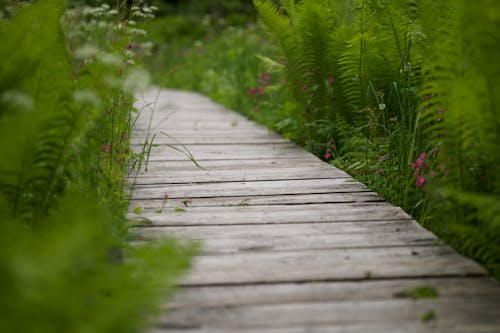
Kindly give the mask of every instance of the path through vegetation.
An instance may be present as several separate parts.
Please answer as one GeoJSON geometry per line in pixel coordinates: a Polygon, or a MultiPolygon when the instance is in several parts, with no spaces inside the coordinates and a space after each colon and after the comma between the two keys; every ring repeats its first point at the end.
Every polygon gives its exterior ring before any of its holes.
{"type": "Polygon", "coordinates": [[[244,333],[427,332],[500,332],[500,285],[486,275],[486,271],[476,263],[459,255],[414,221],[399,208],[389,204],[362,184],[279,136],[198,94],[177,91],[152,89],[138,98],[137,107],[142,110],[136,125],[134,142],[139,145],[156,134],[146,170],[136,177],[130,211],[130,216],[147,218],[152,224],[134,229],[135,234],[145,238],[172,237],[202,241],[202,251],[195,260],[193,270],[182,280],[180,293],[165,306],[164,313],[153,332],[217,333],[238,332],[244,333]]]}

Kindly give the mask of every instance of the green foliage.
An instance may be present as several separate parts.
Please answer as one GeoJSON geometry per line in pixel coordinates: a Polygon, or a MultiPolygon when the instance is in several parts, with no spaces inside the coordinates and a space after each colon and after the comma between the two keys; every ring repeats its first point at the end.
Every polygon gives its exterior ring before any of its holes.
{"type": "Polygon", "coordinates": [[[428,286],[419,286],[412,289],[406,290],[399,292],[394,293],[393,297],[400,298],[411,298],[415,299],[432,298],[437,298],[438,294],[436,290],[432,287],[428,286]]]}
{"type": "Polygon", "coordinates": [[[2,296],[0,329],[5,332],[139,332],[158,311],[156,304],[162,301],[167,291],[166,286],[171,285],[180,272],[184,271],[189,265],[189,255],[193,249],[183,247],[173,242],[158,243],[140,247],[128,246],[124,248],[111,238],[107,225],[113,217],[108,210],[95,206],[82,197],[65,198],[56,213],[45,219],[34,229],[27,229],[19,225],[16,221],[2,220],[0,244],[2,249],[0,253],[1,289],[2,296]]]}
{"type": "Polygon", "coordinates": [[[7,332],[138,332],[146,326],[157,306],[178,276],[187,269],[194,250],[193,246],[181,246],[173,241],[146,245],[131,245],[126,242],[129,226],[125,218],[127,203],[123,178],[130,162],[140,157],[131,153],[128,147],[130,130],[135,116],[132,107],[132,92],[147,83],[147,72],[135,65],[144,49],[133,43],[133,37],[141,30],[121,25],[118,12],[109,7],[67,9],[63,0],[42,0],[16,10],[12,18],[0,22],[0,148],[0,268],[2,283],[0,330],[7,332]]]}
{"type": "Polygon", "coordinates": [[[493,31],[499,31],[497,10],[491,1],[484,1],[473,11],[462,1],[316,1],[282,2],[283,9],[268,0],[255,0],[263,23],[279,45],[283,56],[275,58],[284,66],[285,76],[299,107],[292,116],[295,120],[284,120],[287,126],[303,133],[299,140],[319,155],[318,147],[324,146],[325,158],[335,157],[334,163],[368,183],[393,203],[400,205],[458,248],[485,264],[496,274],[497,248],[500,230],[496,222],[497,211],[487,206],[498,200],[499,151],[497,147],[499,129],[497,107],[498,69],[494,59],[499,56],[493,31]],[[322,82],[327,74],[337,78],[330,92],[322,82]],[[293,128],[294,121],[303,124],[300,128],[293,128]],[[441,216],[454,217],[443,222],[441,216]],[[332,141],[338,151],[332,152],[332,141]]]}
{"type": "Polygon", "coordinates": [[[54,197],[61,193],[61,187],[67,172],[63,165],[63,161],[72,141],[81,131],[81,109],[71,101],[71,67],[66,54],[58,21],[63,9],[62,1],[43,1],[20,11],[16,17],[2,27],[1,36],[7,42],[2,44],[0,51],[3,61],[1,65],[2,76],[0,80],[1,98],[0,138],[2,154],[4,158],[1,169],[0,182],[1,193],[8,205],[2,207],[2,213],[14,218],[20,217],[34,222],[48,211],[54,197]]]}
{"type": "Polygon", "coordinates": [[[436,314],[434,310],[429,310],[427,311],[421,315],[421,321],[424,322],[428,322],[432,320],[436,319],[436,314]]]}
{"type": "Polygon", "coordinates": [[[445,223],[433,224],[449,241],[462,251],[483,263],[497,275],[499,274],[499,263],[500,226],[498,222],[498,202],[500,198],[500,151],[497,145],[500,138],[499,113],[497,106],[500,102],[498,95],[500,68],[495,60],[500,55],[493,32],[500,29],[499,9],[492,1],[481,1],[474,10],[463,1],[442,1],[438,3],[424,2],[420,3],[420,25],[425,36],[428,59],[424,64],[424,82],[421,94],[431,97],[421,106],[425,110],[422,127],[422,134],[428,147],[438,147],[437,166],[442,174],[433,185],[431,207],[435,217],[446,216],[445,223]],[[442,14],[435,21],[428,18],[431,10],[439,10],[442,14]]]}

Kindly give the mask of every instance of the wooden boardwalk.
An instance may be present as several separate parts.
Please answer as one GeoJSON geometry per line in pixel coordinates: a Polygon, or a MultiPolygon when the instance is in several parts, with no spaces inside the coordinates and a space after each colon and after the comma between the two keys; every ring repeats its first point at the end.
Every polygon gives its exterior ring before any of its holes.
{"type": "Polygon", "coordinates": [[[130,210],[141,206],[142,216],[152,221],[152,225],[135,229],[135,233],[146,238],[167,237],[202,240],[202,252],[195,260],[193,269],[185,278],[176,297],[165,305],[165,312],[153,332],[190,333],[312,333],[469,332],[473,333],[500,332],[500,286],[476,263],[459,255],[414,221],[400,209],[391,205],[343,172],[330,166],[290,142],[197,94],[175,91],[153,89],[138,98],[137,107],[142,110],[136,125],[134,143],[143,143],[147,133],[157,133],[146,172],[141,172],[137,178],[130,210]],[[436,298],[409,297],[426,290],[438,292],[436,298]],[[198,168],[186,155],[174,149],[188,149],[203,169],[198,168]],[[162,207],[163,193],[168,193],[169,199],[162,213],[155,211],[162,207]],[[189,197],[192,201],[184,212],[175,212],[189,197]]]}

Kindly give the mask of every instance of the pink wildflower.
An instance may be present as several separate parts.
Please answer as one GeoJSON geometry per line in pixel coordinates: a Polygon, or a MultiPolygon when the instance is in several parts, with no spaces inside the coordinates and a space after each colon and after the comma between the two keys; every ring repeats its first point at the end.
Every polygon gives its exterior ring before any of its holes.
{"type": "Polygon", "coordinates": [[[302,86],[302,90],[305,91],[307,91],[308,88],[307,85],[303,84],[302,86]]]}
{"type": "Polygon", "coordinates": [[[437,113],[438,114],[443,114],[444,112],[444,108],[443,110],[442,108],[438,110],[437,113]]]}
{"type": "Polygon", "coordinates": [[[263,72],[261,76],[261,78],[264,84],[269,84],[271,79],[270,74],[266,72],[263,72]]]}
{"type": "Polygon", "coordinates": [[[415,185],[420,188],[424,188],[426,183],[426,180],[424,176],[419,176],[416,180],[415,185]]]}
{"type": "Polygon", "coordinates": [[[435,171],[431,171],[430,173],[430,177],[432,178],[436,176],[436,172],[435,171]]]}
{"type": "Polygon", "coordinates": [[[103,147],[101,148],[102,152],[109,153],[111,150],[111,148],[109,144],[107,144],[103,147]]]}
{"type": "Polygon", "coordinates": [[[248,91],[249,95],[252,96],[256,96],[258,91],[257,92],[257,88],[253,87],[250,87],[248,91]]]}
{"type": "Polygon", "coordinates": [[[166,201],[170,198],[169,197],[168,193],[165,192],[163,196],[163,200],[166,201]]]}
{"type": "Polygon", "coordinates": [[[327,160],[331,158],[331,154],[330,151],[327,151],[325,155],[324,156],[325,159],[327,160]]]}
{"type": "Polygon", "coordinates": [[[335,79],[333,76],[331,76],[328,78],[328,82],[332,85],[334,83],[335,79]]]}
{"type": "Polygon", "coordinates": [[[382,173],[378,170],[376,170],[373,172],[377,175],[380,175],[382,173]]]}

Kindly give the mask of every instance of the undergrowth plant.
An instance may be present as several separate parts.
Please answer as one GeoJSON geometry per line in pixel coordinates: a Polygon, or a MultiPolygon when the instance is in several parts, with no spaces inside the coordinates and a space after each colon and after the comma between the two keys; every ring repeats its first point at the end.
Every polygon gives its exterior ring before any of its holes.
{"type": "Polygon", "coordinates": [[[498,199],[498,148],[494,146],[499,134],[496,107],[497,70],[493,60],[498,54],[493,33],[498,30],[498,10],[491,1],[483,1],[474,11],[467,7],[465,1],[327,1],[282,1],[280,6],[269,0],[254,0],[262,21],[281,49],[281,57],[275,58],[283,66],[288,85],[296,99],[299,107],[294,117],[308,122],[307,137],[300,141],[312,140],[325,148],[325,159],[335,158],[333,163],[368,183],[393,203],[400,205],[462,251],[483,263],[494,273],[498,275],[500,228],[496,222],[497,208],[487,207],[498,199]],[[328,75],[333,75],[331,92],[327,90],[328,82],[323,82],[328,75]],[[323,123],[329,124],[331,133],[325,133],[323,123]]]}
{"type": "Polygon", "coordinates": [[[127,206],[124,178],[130,161],[140,157],[129,151],[129,136],[135,116],[131,94],[147,82],[147,72],[137,66],[141,52],[145,52],[146,47],[134,43],[134,37],[142,32],[131,23],[133,16],[144,16],[152,10],[140,2],[131,7],[121,6],[115,9],[105,6],[67,9],[63,0],[41,0],[15,8],[11,17],[4,16],[0,21],[0,145],[1,162],[0,167],[0,269],[2,273],[0,330],[7,332],[137,332],[147,324],[168,287],[178,275],[188,267],[193,248],[180,246],[173,241],[142,246],[132,246],[126,242],[129,224],[124,217],[127,206]]]}
{"type": "Polygon", "coordinates": [[[495,60],[500,55],[496,34],[500,28],[500,10],[494,1],[480,0],[473,9],[464,1],[453,1],[443,0],[437,3],[423,1],[419,6],[420,13],[419,20],[422,33],[427,36],[426,47],[428,57],[424,63],[422,91],[424,113],[421,129],[428,151],[434,148],[437,162],[433,171],[435,175],[429,184],[430,204],[435,220],[428,222],[439,229],[446,239],[469,255],[481,261],[498,276],[500,272],[500,224],[499,220],[500,178],[500,151],[497,144],[500,138],[500,114],[498,110],[500,99],[497,93],[500,86],[500,67],[495,60]],[[433,10],[442,14],[432,21],[429,15],[433,10]]]}

